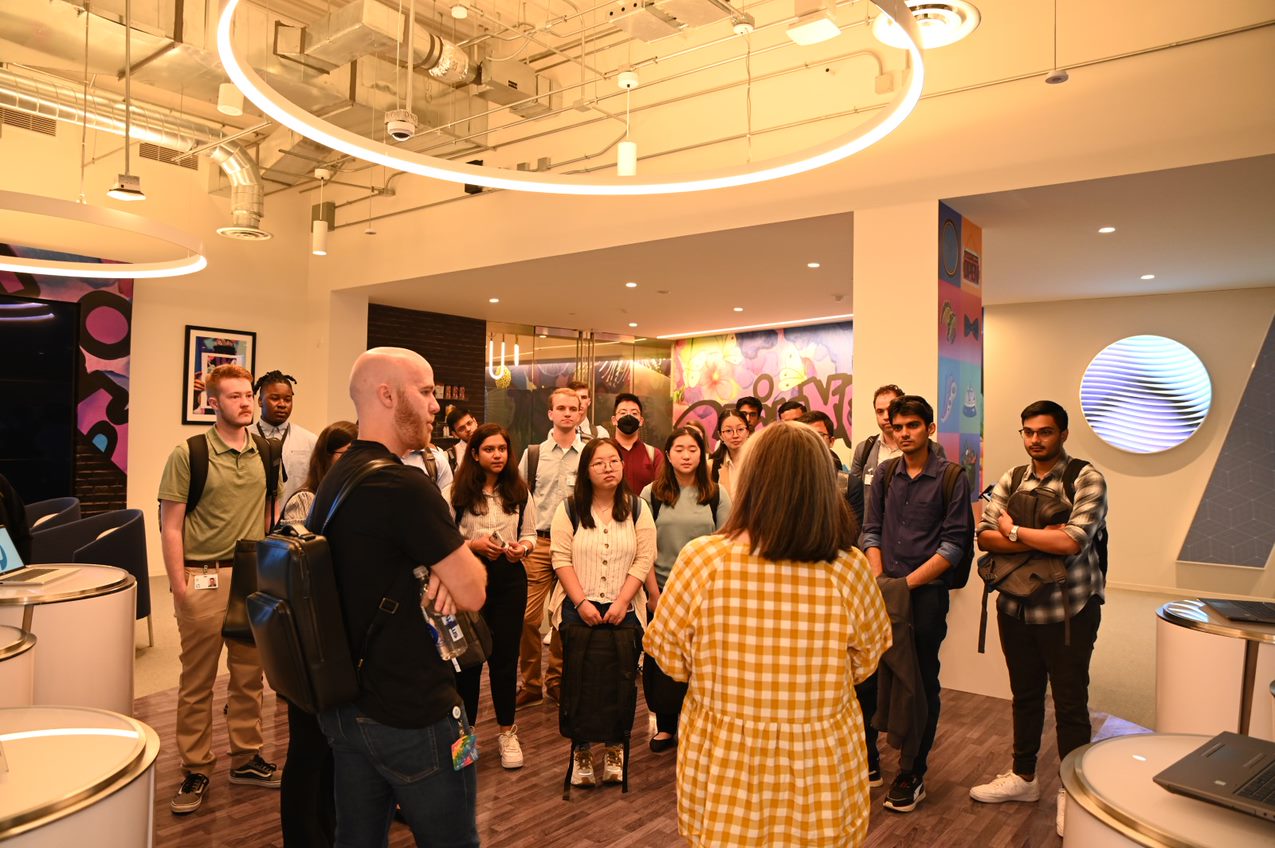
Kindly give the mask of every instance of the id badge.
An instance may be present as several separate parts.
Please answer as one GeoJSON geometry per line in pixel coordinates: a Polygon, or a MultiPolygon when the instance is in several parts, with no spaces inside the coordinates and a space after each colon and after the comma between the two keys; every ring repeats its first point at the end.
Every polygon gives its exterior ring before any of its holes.
{"type": "Polygon", "coordinates": [[[203,574],[195,575],[192,582],[192,587],[196,590],[214,590],[218,588],[218,575],[215,573],[205,573],[203,574]]]}
{"type": "MultiPolygon", "coordinates": [[[[454,771],[459,771],[476,762],[479,756],[476,736],[465,728],[457,716],[459,729],[461,734],[451,747],[451,753],[454,771]]],[[[454,715],[459,712],[459,708],[454,708],[454,715]]]]}

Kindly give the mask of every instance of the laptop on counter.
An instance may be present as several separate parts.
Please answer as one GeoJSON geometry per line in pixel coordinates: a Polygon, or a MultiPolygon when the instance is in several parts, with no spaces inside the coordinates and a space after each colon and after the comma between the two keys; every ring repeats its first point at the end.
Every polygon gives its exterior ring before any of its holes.
{"type": "Polygon", "coordinates": [[[0,586],[16,586],[41,585],[70,576],[80,569],[61,567],[30,567],[24,564],[6,527],[0,524],[0,586]]]}
{"type": "Polygon", "coordinates": [[[1223,732],[1155,776],[1153,781],[1169,791],[1229,808],[1275,822],[1275,742],[1228,732],[1223,732]]]}
{"type": "Polygon", "coordinates": [[[1201,598],[1201,601],[1229,620],[1275,625],[1275,604],[1264,602],[1206,598],[1201,598]]]}

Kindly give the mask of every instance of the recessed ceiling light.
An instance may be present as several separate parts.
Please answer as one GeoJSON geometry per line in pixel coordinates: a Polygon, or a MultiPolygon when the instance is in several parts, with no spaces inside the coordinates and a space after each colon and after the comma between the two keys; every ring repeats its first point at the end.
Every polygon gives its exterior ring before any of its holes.
{"type": "Polygon", "coordinates": [[[821,267],[821,263],[816,261],[806,263],[807,267],[811,269],[817,269],[821,267]]]}
{"type": "Polygon", "coordinates": [[[1145,274],[1140,277],[1141,280],[1151,280],[1155,279],[1156,275],[1154,274],[1145,274]]]}
{"type": "Polygon", "coordinates": [[[625,283],[625,287],[630,288],[635,288],[638,286],[638,282],[630,281],[625,283]]]}
{"type": "Polygon", "coordinates": [[[635,322],[629,322],[628,325],[631,328],[635,328],[639,325],[635,322]]]}
{"type": "Polygon", "coordinates": [[[733,307],[733,311],[738,313],[739,312],[743,312],[745,308],[737,306],[733,307]]]}
{"type": "Polygon", "coordinates": [[[500,302],[500,298],[492,297],[494,298],[489,298],[489,303],[495,304],[500,302]]]}
{"type": "Polygon", "coordinates": [[[1109,234],[1115,232],[1116,227],[1109,226],[1105,226],[1098,229],[1098,233],[1103,234],[1109,234]]]}

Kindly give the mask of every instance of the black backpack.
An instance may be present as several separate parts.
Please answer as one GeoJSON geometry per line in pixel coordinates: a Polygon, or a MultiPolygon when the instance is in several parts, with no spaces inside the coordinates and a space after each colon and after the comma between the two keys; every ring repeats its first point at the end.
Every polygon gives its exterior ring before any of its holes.
{"type": "MultiPolygon", "coordinates": [[[[948,590],[962,589],[968,582],[974,557],[974,534],[971,534],[963,546],[960,560],[940,575],[940,580],[948,590]]],[[[942,481],[943,505],[945,513],[950,506],[958,480],[965,472],[964,467],[956,463],[948,462],[944,469],[942,481]]],[[[890,483],[897,469],[898,463],[904,459],[901,455],[885,462],[883,497],[887,496],[890,483]]]]}
{"type": "MultiPolygon", "coordinates": [[[[590,627],[586,625],[562,624],[564,650],[559,718],[560,734],[567,739],[600,742],[622,740],[624,755],[622,791],[627,792],[632,728],[636,713],[638,660],[641,650],[639,629],[626,627],[590,627]]],[[[574,767],[573,749],[563,786],[563,800],[570,798],[570,782],[574,767]]]]}
{"type": "MultiPolygon", "coordinates": [[[[196,508],[206,487],[209,465],[207,433],[200,433],[187,438],[189,457],[189,481],[185,515],[189,516],[196,508]]],[[[282,459],[282,444],[276,440],[269,439],[257,433],[249,432],[263,464],[266,482],[266,494],[273,515],[274,509],[274,499],[281,471],[282,459]]]]}
{"type": "Polygon", "coordinates": [[[400,465],[396,461],[377,459],[358,469],[342,486],[315,533],[303,533],[289,523],[257,543],[257,590],[247,597],[248,618],[265,675],[272,688],[300,708],[312,714],[356,700],[360,690],[358,672],[374,637],[400,606],[391,596],[397,583],[415,580],[410,573],[388,588],[363,639],[359,658],[351,657],[329,545],[322,533],[350,492],[375,471],[400,465]]]}
{"type": "MultiPolygon", "coordinates": [[[[1080,473],[1087,466],[1092,465],[1089,461],[1078,458],[1070,458],[1063,474],[1062,481],[1068,501],[1074,506],[1075,500],[1075,483],[1080,473]]],[[[1100,570],[1105,579],[1108,569],[1108,534],[1105,521],[1103,527],[1096,532],[1093,541],[1093,548],[1097,552],[1100,570]]],[[[1013,469],[1009,494],[1015,492],[1021,484],[1028,467],[1024,465],[1013,469]]]]}

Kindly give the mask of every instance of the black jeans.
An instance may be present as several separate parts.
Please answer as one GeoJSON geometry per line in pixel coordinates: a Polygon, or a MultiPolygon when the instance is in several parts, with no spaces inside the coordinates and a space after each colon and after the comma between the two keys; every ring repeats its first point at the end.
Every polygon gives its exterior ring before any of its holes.
{"type": "Polygon", "coordinates": [[[900,760],[900,770],[923,776],[926,772],[928,755],[934,744],[941,705],[939,676],[940,670],[939,651],[947,632],[946,618],[949,608],[948,590],[940,585],[928,584],[911,590],[911,608],[914,637],[920,675],[928,709],[927,720],[916,756],[911,763],[900,760]]]}
{"type": "MultiPolygon", "coordinates": [[[[503,557],[496,560],[485,560],[488,575],[487,596],[481,614],[492,634],[492,651],[486,663],[497,724],[503,727],[513,725],[515,721],[515,704],[520,644],[528,592],[527,574],[522,562],[511,562],[503,557]]],[[[477,721],[482,665],[462,670],[457,676],[457,688],[462,698],[471,726],[477,721]]]]}
{"type": "Polygon", "coordinates": [[[334,844],[335,818],[333,755],[316,717],[288,702],[289,745],[281,782],[280,809],[281,826],[285,848],[328,848],[334,844]]]}
{"type": "Polygon", "coordinates": [[[1101,601],[1094,596],[1070,621],[1070,645],[1064,644],[1064,623],[1030,624],[998,612],[998,625],[1002,649],[1007,664],[1013,700],[1012,710],[1014,743],[1013,771],[1021,776],[1035,774],[1044,721],[1044,699],[1047,682],[1052,691],[1056,717],[1059,760],[1073,750],[1090,742],[1092,731],[1087,701],[1090,662],[1101,619],[1101,601]]]}
{"type": "Polygon", "coordinates": [[[877,710],[877,674],[875,670],[872,675],[855,687],[856,696],[862,712],[865,735],[866,752],[869,769],[880,769],[880,755],[878,745],[878,731],[870,724],[877,710]]]}

